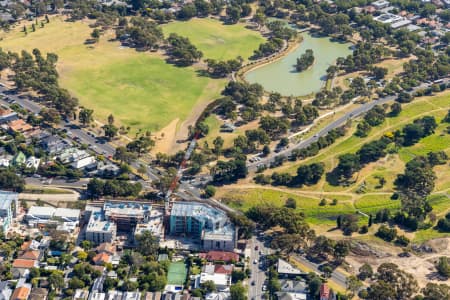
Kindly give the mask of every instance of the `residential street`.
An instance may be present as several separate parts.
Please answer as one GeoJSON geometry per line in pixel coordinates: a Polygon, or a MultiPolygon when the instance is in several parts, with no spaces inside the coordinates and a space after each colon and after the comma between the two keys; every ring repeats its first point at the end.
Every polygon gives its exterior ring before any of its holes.
{"type": "Polygon", "coordinates": [[[249,262],[249,267],[251,271],[251,278],[249,279],[248,294],[250,300],[255,299],[263,299],[263,295],[266,293],[263,291],[263,287],[265,284],[266,277],[265,270],[266,272],[265,258],[265,254],[269,253],[269,249],[265,248],[264,243],[259,240],[259,237],[253,236],[250,243],[251,249],[251,254],[249,262]]]}

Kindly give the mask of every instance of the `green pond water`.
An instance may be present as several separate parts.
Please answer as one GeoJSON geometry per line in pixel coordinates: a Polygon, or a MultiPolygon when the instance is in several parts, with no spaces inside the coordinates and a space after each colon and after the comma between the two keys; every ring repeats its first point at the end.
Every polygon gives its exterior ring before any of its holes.
{"type": "Polygon", "coordinates": [[[278,60],[248,72],[245,75],[246,80],[251,83],[258,83],[262,85],[265,90],[276,92],[286,96],[297,96],[306,95],[320,90],[326,84],[326,69],[335,62],[338,57],[345,57],[352,53],[351,47],[352,43],[344,43],[334,42],[326,37],[315,37],[307,33],[302,33],[303,39],[299,46],[287,55],[278,60]],[[313,65],[309,69],[299,73],[295,69],[296,60],[308,49],[313,49],[315,60],[313,65]]]}

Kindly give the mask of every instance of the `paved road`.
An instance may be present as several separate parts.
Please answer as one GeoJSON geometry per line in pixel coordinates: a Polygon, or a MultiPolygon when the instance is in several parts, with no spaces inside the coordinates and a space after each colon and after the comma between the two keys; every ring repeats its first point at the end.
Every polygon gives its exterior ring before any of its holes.
{"type": "MultiPolygon", "coordinates": [[[[336,270],[331,274],[331,278],[327,279],[332,281],[344,289],[346,289],[347,285],[347,276],[339,271],[340,270],[336,270]]],[[[305,257],[297,255],[293,255],[293,258],[301,263],[310,269],[319,274],[323,274],[322,273],[319,269],[320,264],[317,264],[306,259],[305,257]]]]}
{"type": "Polygon", "coordinates": [[[249,267],[251,271],[251,276],[249,280],[248,295],[250,300],[255,299],[263,299],[263,295],[266,293],[263,291],[263,287],[266,283],[266,274],[267,268],[265,264],[265,254],[269,254],[269,249],[265,248],[264,243],[258,239],[255,235],[251,240],[250,244],[251,250],[250,258],[249,263],[249,267]]]}
{"type": "Polygon", "coordinates": [[[38,114],[41,110],[41,106],[38,104],[34,102],[24,98],[21,98],[16,95],[14,90],[10,90],[2,86],[0,86],[0,94],[3,94],[5,100],[5,97],[15,101],[18,104],[29,111],[35,114],[38,114]]]}
{"type": "MultiPolygon", "coordinates": [[[[339,127],[345,124],[349,120],[357,117],[365,113],[371,109],[376,105],[381,105],[388,102],[395,100],[397,96],[396,95],[392,96],[389,96],[365,103],[363,104],[339,118],[333,121],[325,127],[312,137],[301,141],[298,143],[278,153],[274,153],[265,158],[262,158],[259,162],[247,163],[248,171],[256,171],[258,165],[265,164],[268,168],[272,162],[274,162],[276,157],[282,156],[287,157],[291,154],[294,149],[302,149],[306,148],[316,141],[321,137],[327,135],[330,131],[339,127]]],[[[410,92],[411,94],[420,89],[427,88],[432,84],[421,84],[420,86],[416,87],[410,92]]],[[[446,77],[443,82],[448,84],[450,80],[446,77]]]]}
{"type": "MultiPolygon", "coordinates": [[[[101,154],[110,157],[115,154],[115,148],[102,139],[102,138],[89,135],[82,129],[78,126],[72,123],[68,120],[61,120],[60,126],[68,131],[70,131],[70,135],[67,137],[74,142],[77,138],[79,143],[89,145],[90,149],[98,154],[101,154]]],[[[40,104],[36,103],[25,98],[20,97],[16,94],[14,90],[9,90],[2,86],[0,86],[0,94],[2,94],[4,98],[8,98],[27,110],[35,114],[37,114],[41,111],[42,107],[40,104]]],[[[11,105],[5,101],[4,101],[1,102],[6,105],[11,105]]]]}

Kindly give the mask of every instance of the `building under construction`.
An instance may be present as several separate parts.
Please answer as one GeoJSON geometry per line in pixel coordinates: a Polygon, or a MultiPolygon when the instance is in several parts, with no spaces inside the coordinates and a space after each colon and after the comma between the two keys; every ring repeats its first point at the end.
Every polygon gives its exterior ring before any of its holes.
{"type": "Polygon", "coordinates": [[[156,237],[161,237],[163,233],[163,213],[158,209],[154,209],[151,204],[131,201],[105,201],[102,207],[90,206],[86,207],[89,220],[87,225],[85,238],[96,243],[112,242],[116,239],[117,233],[129,234],[131,238],[131,243],[134,239],[134,235],[142,233],[145,229],[149,231],[156,237]]]}
{"type": "Polygon", "coordinates": [[[169,219],[169,234],[174,235],[181,235],[190,237],[201,242],[203,250],[217,250],[234,251],[236,239],[234,227],[231,223],[226,213],[209,205],[197,202],[174,202],[171,207],[169,219]]]}

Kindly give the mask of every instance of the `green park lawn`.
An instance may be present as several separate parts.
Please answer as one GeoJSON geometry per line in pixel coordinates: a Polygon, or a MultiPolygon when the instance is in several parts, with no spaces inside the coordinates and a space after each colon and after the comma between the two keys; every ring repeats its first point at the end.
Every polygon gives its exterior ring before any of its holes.
{"type": "Polygon", "coordinates": [[[205,18],[201,19],[192,19],[186,22],[180,21],[172,22],[163,26],[164,33],[167,37],[170,33],[175,33],[189,38],[191,42],[203,52],[205,58],[222,60],[231,59],[241,56],[243,59],[247,59],[252,55],[254,50],[257,49],[260,44],[264,42],[264,38],[258,33],[245,28],[244,24],[224,25],[220,22],[216,20],[205,18]]]}
{"type": "MultiPolygon", "coordinates": [[[[334,226],[336,217],[341,214],[360,212],[367,214],[374,214],[379,210],[385,208],[395,211],[400,208],[400,201],[390,199],[394,188],[393,182],[399,173],[403,172],[405,163],[418,155],[423,155],[431,151],[445,151],[450,156],[450,134],[446,133],[447,124],[440,122],[450,108],[450,93],[446,92],[435,96],[418,98],[411,103],[403,105],[403,110],[399,116],[392,118],[387,118],[383,124],[372,129],[367,138],[358,138],[353,135],[355,123],[348,135],[337,140],[335,144],[323,150],[316,156],[300,162],[292,163],[288,162],[282,167],[265,171],[271,175],[274,171],[295,173],[299,165],[315,162],[325,162],[326,172],[332,170],[338,162],[337,157],[342,154],[356,151],[365,143],[379,138],[386,132],[397,130],[417,118],[427,115],[434,115],[439,125],[434,134],[423,139],[418,143],[410,147],[401,147],[397,153],[389,154],[384,158],[363,168],[356,178],[356,182],[346,187],[329,185],[324,178],[316,185],[299,188],[289,188],[267,186],[263,188],[254,187],[246,188],[244,193],[242,188],[231,187],[218,190],[218,197],[235,208],[244,211],[257,204],[268,204],[282,207],[288,197],[297,199],[297,209],[304,212],[307,220],[314,227],[320,227],[327,230],[334,226]],[[378,176],[384,177],[387,182],[383,187],[379,186],[378,176]],[[356,193],[357,189],[364,181],[366,188],[361,194],[356,193]],[[324,206],[319,206],[320,197],[326,198],[328,203],[324,206]],[[338,204],[334,206],[330,204],[332,198],[338,199],[338,204]]],[[[450,200],[447,195],[450,188],[450,170],[447,164],[434,167],[437,177],[435,184],[435,189],[429,200],[433,208],[433,212],[440,217],[450,210],[450,200]]],[[[449,236],[431,229],[416,231],[414,241],[422,241],[435,237],[449,236]]]]}
{"type": "MultiPolygon", "coordinates": [[[[337,140],[334,144],[322,150],[316,156],[292,163],[288,162],[281,167],[268,171],[270,174],[274,171],[281,172],[288,172],[294,175],[300,164],[307,164],[315,162],[321,162],[325,163],[327,173],[335,167],[338,162],[338,156],[347,153],[355,153],[364,144],[368,142],[380,138],[385,132],[392,132],[403,127],[417,118],[428,115],[435,116],[438,124],[450,108],[450,93],[447,91],[439,95],[427,97],[417,98],[413,102],[403,105],[403,109],[399,116],[391,118],[388,117],[382,125],[372,128],[367,138],[360,138],[353,135],[356,124],[354,123],[346,136],[337,140]]],[[[385,158],[375,163],[370,164],[362,169],[358,175],[358,184],[363,180],[368,180],[375,184],[375,175],[382,176],[389,181],[382,189],[370,191],[378,191],[387,192],[392,191],[392,179],[403,170],[405,163],[417,155],[423,155],[430,151],[445,150],[450,154],[450,135],[444,133],[447,124],[440,124],[434,134],[421,140],[420,142],[413,146],[400,148],[398,155],[389,155],[385,158]]],[[[341,191],[345,191],[355,189],[356,185],[345,187],[340,186],[336,187],[330,185],[323,179],[316,185],[304,188],[311,190],[322,190],[326,192],[341,191]]]]}
{"type": "MultiPolygon", "coordinates": [[[[205,104],[219,96],[226,82],[224,79],[211,79],[200,75],[195,67],[180,68],[166,63],[163,57],[158,53],[138,52],[133,49],[121,47],[119,43],[108,41],[114,38],[114,32],[106,31],[97,45],[84,45],[85,40],[89,38],[92,31],[89,21],[66,22],[59,16],[54,18],[43,28],[37,28],[36,32],[31,32],[31,25],[27,23],[28,35],[22,33],[23,23],[7,33],[0,33],[1,42],[0,47],[7,50],[18,52],[24,49],[31,52],[36,47],[44,53],[55,52],[59,58],[57,67],[60,75],[60,84],[78,98],[81,105],[93,109],[96,120],[104,123],[110,113],[114,114],[117,125],[130,126],[132,133],[139,129],[157,131],[163,128],[176,118],[179,124],[193,115],[205,104]]],[[[246,57],[257,48],[262,37],[240,25],[226,26],[216,21],[204,19],[200,20],[192,20],[192,24],[182,23],[183,28],[189,27],[194,33],[200,28],[198,39],[207,54],[213,53],[214,58],[231,58],[239,55],[246,57]],[[223,34],[223,39],[217,39],[215,44],[204,40],[208,35],[212,36],[223,34]]],[[[177,29],[182,24],[175,22],[167,27],[177,29]]]]}

